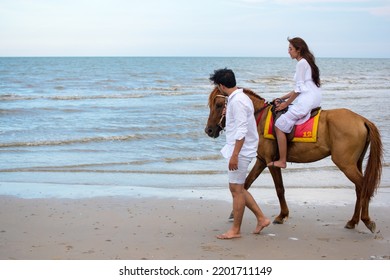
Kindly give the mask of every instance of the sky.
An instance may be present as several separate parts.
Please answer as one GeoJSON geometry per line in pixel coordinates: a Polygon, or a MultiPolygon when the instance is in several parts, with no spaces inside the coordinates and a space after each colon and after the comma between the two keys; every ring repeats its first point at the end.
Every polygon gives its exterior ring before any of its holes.
{"type": "Polygon", "coordinates": [[[287,57],[288,37],[300,37],[305,40],[316,57],[333,57],[390,58],[390,0],[201,0],[0,0],[0,56],[168,56],[287,57]]]}

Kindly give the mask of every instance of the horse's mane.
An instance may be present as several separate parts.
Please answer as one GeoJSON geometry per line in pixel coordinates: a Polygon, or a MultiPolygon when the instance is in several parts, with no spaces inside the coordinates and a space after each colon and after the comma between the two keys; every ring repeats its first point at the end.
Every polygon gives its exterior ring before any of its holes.
{"type": "Polygon", "coordinates": [[[246,88],[243,88],[243,92],[248,95],[252,96],[262,101],[264,101],[266,100],[251,90],[246,88]]]}
{"type": "MultiPolygon", "coordinates": [[[[209,107],[212,107],[214,105],[215,97],[219,94],[221,94],[217,87],[215,87],[211,93],[209,97],[209,99],[208,103],[209,107]]],[[[261,100],[259,101],[264,101],[266,100],[251,90],[246,88],[243,88],[243,92],[249,96],[251,96],[255,98],[261,100]]]]}

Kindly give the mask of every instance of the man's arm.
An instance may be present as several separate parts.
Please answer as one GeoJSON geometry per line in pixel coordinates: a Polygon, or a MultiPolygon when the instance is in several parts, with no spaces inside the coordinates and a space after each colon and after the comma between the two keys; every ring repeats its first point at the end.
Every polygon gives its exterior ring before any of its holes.
{"type": "Polygon", "coordinates": [[[233,152],[229,162],[229,170],[233,171],[238,169],[238,156],[244,143],[245,139],[245,137],[239,140],[236,140],[233,152]]]}

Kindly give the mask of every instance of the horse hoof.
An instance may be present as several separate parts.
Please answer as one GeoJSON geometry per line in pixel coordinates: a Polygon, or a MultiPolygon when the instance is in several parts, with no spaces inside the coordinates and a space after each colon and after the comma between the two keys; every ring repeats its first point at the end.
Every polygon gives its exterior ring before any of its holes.
{"type": "Polygon", "coordinates": [[[350,229],[354,229],[355,228],[355,224],[353,222],[349,221],[345,226],[345,228],[350,229]]]}
{"type": "Polygon", "coordinates": [[[283,224],[284,223],[283,219],[279,220],[281,219],[275,219],[273,222],[273,224],[283,224]]]}
{"type": "Polygon", "coordinates": [[[376,223],[372,221],[371,221],[367,223],[365,223],[365,224],[368,229],[373,233],[375,233],[376,227],[376,223]]]}

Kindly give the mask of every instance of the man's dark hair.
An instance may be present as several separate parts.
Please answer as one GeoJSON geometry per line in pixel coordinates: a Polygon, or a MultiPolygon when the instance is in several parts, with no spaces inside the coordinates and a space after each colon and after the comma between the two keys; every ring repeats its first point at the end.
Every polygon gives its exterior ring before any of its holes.
{"type": "Polygon", "coordinates": [[[221,84],[228,88],[232,88],[236,86],[236,81],[234,72],[230,69],[225,68],[223,69],[219,69],[214,71],[214,74],[211,74],[209,80],[213,82],[216,86],[217,85],[221,84]]]}

